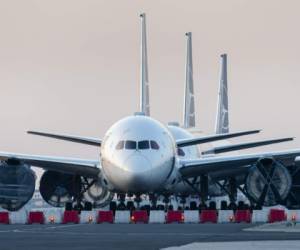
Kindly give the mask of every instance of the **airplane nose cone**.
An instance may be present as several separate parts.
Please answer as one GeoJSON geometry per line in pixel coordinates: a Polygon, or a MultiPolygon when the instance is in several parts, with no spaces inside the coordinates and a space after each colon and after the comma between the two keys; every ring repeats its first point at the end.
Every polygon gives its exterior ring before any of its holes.
{"type": "Polygon", "coordinates": [[[146,190],[150,184],[151,180],[151,167],[152,169],[151,163],[147,158],[141,155],[136,154],[131,156],[125,161],[126,178],[124,175],[124,177],[128,180],[126,180],[128,187],[129,191],[137,191],[145,189],[146,190]]]}
{"type": "Polygon", "coordinates": [[[126,159],[125,164],[125,169],[130,172],[139,173],[143,172],[148,171],[151,169],[151,162],[145,157],[141,155],[135,154],[126,159]]]}

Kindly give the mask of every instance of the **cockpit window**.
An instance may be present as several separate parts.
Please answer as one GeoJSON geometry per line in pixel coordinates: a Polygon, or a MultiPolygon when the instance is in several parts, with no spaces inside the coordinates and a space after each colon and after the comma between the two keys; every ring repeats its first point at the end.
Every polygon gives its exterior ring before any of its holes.
{"type": "Polygon", "coordinates": [[[138,149],[142,150],[147,149],[149,149],[150,148],[149,141],[145,140],[143,141],[139,141],[138,144],[138,149]]]}
{"type": "Polygon", "coordinates": [[[153,149],[158,150],[159,148],[159,146],[156,141],[150,141],[151,149],[153,149]]]}
{"type": "Polygon", "coordinates": [[[126,141],[125,144],[125,149],[136,149],[136,143],[137,145],[136,141],[126,141]]]}
{"type": "Polygon", "coordinates": [[[117,145],[116,144],[116,149],[119,150],[123,149],[124,147],[124,141],[119,141],[117,145]]]}
{"type": "Polygon", "coordinates": [[[178,155],[181,156],[185,156],[185,153],[182,148],[178,148],[177,151],[178,155]]]}

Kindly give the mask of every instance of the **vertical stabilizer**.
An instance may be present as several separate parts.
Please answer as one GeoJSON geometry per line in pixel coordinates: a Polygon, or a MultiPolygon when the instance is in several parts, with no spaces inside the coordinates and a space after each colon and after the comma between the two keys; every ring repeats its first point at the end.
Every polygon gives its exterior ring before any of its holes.
{"type": "Polygon", "coordinates": [[[148,70],[147,52],[146,33],[146,17],[145,13],[141,13],[143,14],[140,14],[141,22],[141,45],[140,50],[141,48],[140,55],[140,64],[141,62],[140,71],[140,111],[144,113],[147,117],[148,116],[150,115],[149,94],[148,70]]]}
{"type": "Polygon", "coordinates": [[[229,126],[228,105],[228,96],[227,75],[227,54],[222,54],[221,57],[221,64],[220,81],[219,90],[217,111],[216,122],[215,133],[219,134],[224,133],[228,133],[229,131],[229,126]]]}
{"type": "Polygon", "coordinates": [[[192,50],[192,34],[193,33],[190,32],[186,33],[187,41],[187,50],[186,59],[185,80],[185,85],[184,106],[184,111],[183,124],[184,128],[191,128],[195,127],[195,111],[194,96],[193,75],[193,71],[192,50]]]}

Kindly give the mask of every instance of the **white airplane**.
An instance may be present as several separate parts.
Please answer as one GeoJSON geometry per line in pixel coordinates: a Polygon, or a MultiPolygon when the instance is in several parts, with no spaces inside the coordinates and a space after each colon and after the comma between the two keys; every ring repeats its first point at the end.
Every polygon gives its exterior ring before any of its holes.
{"type": "MultiPolygon", "coordinates": [[[[95,206],[99,207],[108,204],[111,200],[114,193],[129,194],[157,194],[172,193],[179,182],[186,182],[198,193],[202,196],[206,195],[209,188],[208,180],[212,177],[216,179],[225,179],[236,174],[244,176],[245,191],[252,197],[253,202],[271,205],[275,202],[281,204],[287,196],[291,188],[292,183],[291,176],[286,167],[295,163],[295,158],[300,155],[300,149],[277,152],[246,154],[235,156],[225,156],[186,158],[182,159],[177,152],[177,148],[181,148],[256,133],[258,130],[219,134],[175,140],[168,127],[151,117],[144,114],[150,111],[144,104],[148,95],[142,94],[141,103],[141,111],[118,121],[111,126],[102,139],[69,135],[64,135],[31,131],[30,133],[94,146],[100,147],[100,156],[95,159],[82,159],[0,152],[0,158],[2,162],[0,168],[0,205],[4,208],[10,210],[17,210],[24,206],[32,196],[35,188],[35,176],[30,166],[40,167],[45,170],[40,182],[40,192],[43,198],[50,204],[54,206],[61,206],[71,200],[79,203],[84,200],[92,200],[95,206]],[[200,177],[200,183],[193,183],[189,179],[200,177]]],[[[145,86],[147,72],[142,68],[141,76],[142,90],[145,86]]],[[[140,17],[145,21],[143,13],[140,17]]],[[[145,58],[144,52],[141,58],[145,58]]]]}

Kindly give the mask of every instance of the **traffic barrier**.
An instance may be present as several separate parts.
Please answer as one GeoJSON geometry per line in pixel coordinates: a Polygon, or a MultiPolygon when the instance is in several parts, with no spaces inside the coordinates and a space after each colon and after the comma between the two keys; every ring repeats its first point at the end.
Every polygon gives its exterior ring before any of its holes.
{"type": "Polygon", "coordinates": [[[41,211],[30,211],[28,217],[28,224],[32,224],[36,223],[40,224],[44,224],[45,220],[44,213],[41,211]]]}
{"type": "Polygon", "coordinates": [[[209,222],[213,223],[217,223],[218,216],[217,215],[217,210],[202,210],[200,214],[200,222],[203,223],[209,222]]]}
{"type": "Polygon", "coordinates": [[[234,221],[234,217],[233,210],[219,210],[218,215],[218,223],[227,223],[232,222],[234,221]]]}
{"type": "Polygon", "coordinates": [[[115,223],[130,223],[130,211],[119,211],[117,210],[115,214],[115,223]]]}
{"type": "Polygon", "coordinates": [[[91,223],[96,223],[96,211],[81,211],[80,218],[80,223],[83,224],[88,223],[93,224],[91,223]]]}
{"type": "Polygon", "coordinates": [[[288,210],[287,213],[287,220],[290,221],[296,222],[300,222],[300,210],[288,210]]]}
{"type": "Polygon", "coordinates": [[[27,214],[25,210],[18,210],[20,211],[10,212],[9,216],[10,218],[10,223],[13,224],[26,224],[27,222],[27,214]]]}
{"type": "Polygon", "coordinates": [[[9,213],[7,212],[0,212],[0,224],[9,224],[9,213]]]}
{"type": "Polygon", "coordinates": [[[146,223],[144,224],[148,223],[149,219],[148,215],[146,210],[135,210],[137,211],[132,211],[131,220],[132,223],[146,223]]]}
{"type": "Polygon", "coordinates": [[[113,223],[114,221],[113,211],[105,211],[102,210],[98,211],[98,214],[97,223],[113,223]]]}
{"type": "Polygon", "coordinates": [[[286,215],[285,210],[279,209],[270,209],[268,219],[269,223],[284,221],[286,220],[286,215]]]}
{"type": "Polygon", "coordinates": [[[166,218],[166,223],[183,223],[184,221],[184,215],[182,211],[169,211],[171,210],[167,211],[166,218]]]}
{"type": "Polygon", "coordinates": [[[253,210],[252,215],[252,223],[264,223],[268,222],[268,217],[269,211],[265,209],[261,210],[253,210]]]}
{"type": "Polygon", "coordinates": [[[58,224],[62,223],[63,211],[61,208],[52,208],[48,209],[44,209],[45,223],[48,224],[58,224]]]}
{"type": "Polygon", "coordinates": [[[165,221],[165,215],[164,211],[158,210],[150,210],[149,223],[164,223],[165,221]]]}
{"type": "Polygon", "coordinates": [[[187,223],[198,223],[200,222],[200,218],[199,215],[200,215],[198,210],[185,210],[184,213],[184,222],[187,223]]]}
{"type": "Polygon", "coordinates": [[[238,223],[244,222],[249,223],[251,222],[251,211],[249,210],[236,210],[235,214],[234,215],[234,221],[238,223]]]}
{"type": "Polygon", "coordinates": [[[79,222],[79,218],[78,211],[73,210],[71,211],[64,211],[63,220],[62,222],[63,224],[72,223],[78,224],[79,222]]]}

